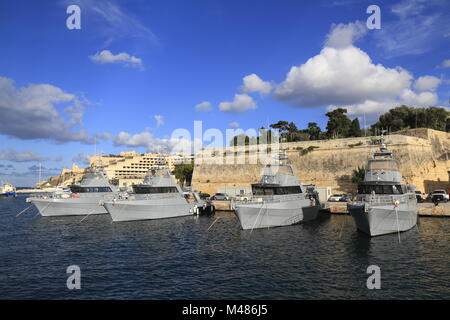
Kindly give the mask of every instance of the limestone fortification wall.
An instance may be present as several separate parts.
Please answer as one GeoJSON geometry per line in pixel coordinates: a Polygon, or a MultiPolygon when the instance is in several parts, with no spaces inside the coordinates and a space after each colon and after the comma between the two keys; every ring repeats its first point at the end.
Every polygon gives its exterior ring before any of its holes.
{"type": "MultiPolygon", "coordinates": [[[[351,182],[353,170],[366,165],[368,158],[380,148],[375,143],[378,137],[361,137],[355,138],[284,143],[282,147],[287,148],[287,155],[296,168],[298,177],[303,183],[314,184],[318,186],[331,186],[333,192],[355,192],[355,184],[351,182]],[[304,152],[310,146],[315,147],[313,151],[304,152]]],[[[450,134],[424,128],[401,131],[385,138],[389,148],[400,163],[400,167],[406,183],[412,184],[424,193],[436,188],[449,188],[450,152],[450,134]]],[[[248,186],[252,183],[259,182],[261,169],[264,165],[258,160],[258,155],[272,147],[269,145],[234,147],[206,149],[196,155],[192,184],[195,189],[212,194],[216,192],[220,186],[235,187],[248,186]],[[233,155],[226,160],[222,157],[226,154],[233,155]]]]}

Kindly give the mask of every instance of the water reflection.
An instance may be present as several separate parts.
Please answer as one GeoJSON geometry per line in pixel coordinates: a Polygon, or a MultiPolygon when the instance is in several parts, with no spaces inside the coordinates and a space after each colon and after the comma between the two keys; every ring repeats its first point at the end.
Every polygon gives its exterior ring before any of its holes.
{"type": "Polygon", "coordinates": [[[333,215],[317,221],[285,227],[243,231],[234,214],[225,212],[209,216],[113,223],[108,215],[93,215],[81,221],[84,217],[34,217],[35,211],[30,211],[16,219],[15,214],[27,206],[24,199],[0,202],[0,260],[1,298],[86,298],[174,299],[350,299],[449,298],[450,261],[445,253],[450,252],[450,219],[423,218],[418,228],[402,233],[400,244],[396,233],[372,238],[358,231],[351,216],[333,215]],[[83,290],[73,293],[65,289],[66,267],[76,263],[82,267],[83,290]],[[374,291],[366,289],[367,267],[373,264],[380,266],[382,274],[382,290],[374,291]]]}

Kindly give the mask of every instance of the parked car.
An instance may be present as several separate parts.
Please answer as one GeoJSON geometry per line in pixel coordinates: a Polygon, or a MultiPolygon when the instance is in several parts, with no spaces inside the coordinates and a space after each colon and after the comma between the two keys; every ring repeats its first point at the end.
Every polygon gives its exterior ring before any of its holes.
{"type": "Polygon", "coordinates": [[[237,201],[241,201],[245,202],[250,200],[251,199],[251,195],[239,194],[240,195],[236,195],[235,200],[237,201]]]}
{"type": "Polygon", "coordinates": [[[206,200],[210,198],[210,194],[201,192],[200,191],[199,195],[201,199],[206,200]]]}
{"type": "Polygon", "coordinates": [[[449,201],[449,194],[444,190],[434,190],[431,194],[431,199],[433,203],[441,202],[445,202],[449,201]]]}
{"type": "MultiPolygon", "coordinates": [[[[341,201],[342,198],[346,196],[347,195],[341,194],[335,194],[331,195],[328,199],[329,202],[337,202],[341,201]]],[[[345,199],[344,201],[346,201],[345,199]]]]}
{"type": "Polygon", "coordinates": [[[339,202],[347,202],[351,201],[353,197],[352,194],[344,194],[339,200],[339,202]]]}
{"type": "Polygon", "coordinates": [[[425,198],[421,191],[416,190],[415,192],[417,201],[419,203],[421,203],[425,201],[425,198]]]}
{"type": "Polygon", "coordinates": [[[223,193],[217,193],[210,199],[215,200],[228,200],[230,199],[228,195],[223,193]]]}

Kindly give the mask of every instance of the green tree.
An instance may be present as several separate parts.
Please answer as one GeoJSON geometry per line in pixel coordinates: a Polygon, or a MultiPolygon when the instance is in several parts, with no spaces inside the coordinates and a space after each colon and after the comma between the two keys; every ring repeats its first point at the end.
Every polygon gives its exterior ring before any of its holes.
{"type": "Polygon", "coordinates": [[[362,134],[360,126],[359,120],[360,119],[356,118],[352,120],[350,126],[347,137],[360,137],[362,134]]]}
{"type": "Polygon", "coordinates": [[[329,138],[340,138],[348,136],[349,129],[350,127],[351,121],[346,114],[348,109],[342,108],[338,108],[326,113],[326,116],[329,118],[326,129],[327,129],[327,134],[329,138]]]}
{"type": "Polygon", "coordinates": [[[309,135],[309,139],[312,140],[318,140],[321,138],[321,134],[322,132],[320,127],[319,127],[317,123],[313,122],[309,122],[307,131],[309,135]]]}
{"type": "Polygon", "coordinates": [[[382,128],[384,129],[388,129],[393,132],[410,128],[428,128],[436,130],[446,131],[446,119],[450,116],[450,112],[442,108],[438,107],[418,108],[402,105],[392,109],[379,117],[379,121],[372,125],[371,128],[372,134],[382,128]]]}
{"type": "Polygon", "coordinates": [[[185,185],[190,185],[192,180],[192,176],[194,167],[194,162],[190,162],[192,163],[184,163],[176,165],[175,164],[175,168],[172,172],[173,175],[175,175],[176,179],[184,185],[185,182],[187,184],[185,185]]]}
{"type": "Polygon", "coordinates": [[[352,177],[351,181],[354,183],[358,183],[363,181],[364,180],[365,172],[365,168],[363,167],[359,167],[355,170],[353,170],[352,177]]]}

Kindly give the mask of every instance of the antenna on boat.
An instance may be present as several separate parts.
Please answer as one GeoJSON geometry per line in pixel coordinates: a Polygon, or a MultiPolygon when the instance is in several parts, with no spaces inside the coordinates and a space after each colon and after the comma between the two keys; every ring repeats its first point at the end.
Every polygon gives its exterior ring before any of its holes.
{"type": "Polygon", "coordinates": [[[41,172],[42,166],[40,161],[39,166],[39,171],[38,186],[40,184],[41,180],[41,172]]]}
{"type": "Polygon", "coordinates": [[[388,130],[381,129],[380,140],[380,150],[383,152],[387,151],[387,148],[386,143],[384,137],[384,133],[388,132],[386,131],[388,130]]]}

